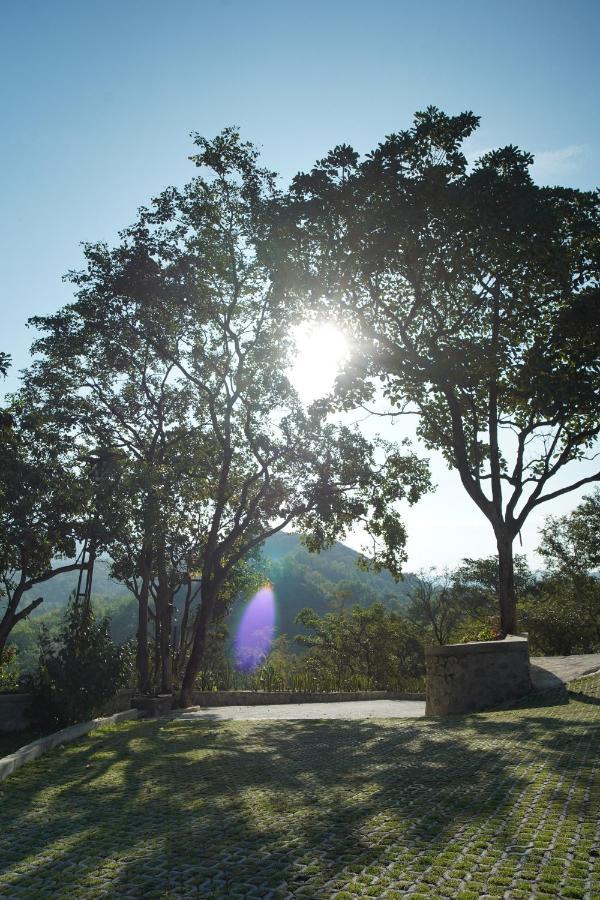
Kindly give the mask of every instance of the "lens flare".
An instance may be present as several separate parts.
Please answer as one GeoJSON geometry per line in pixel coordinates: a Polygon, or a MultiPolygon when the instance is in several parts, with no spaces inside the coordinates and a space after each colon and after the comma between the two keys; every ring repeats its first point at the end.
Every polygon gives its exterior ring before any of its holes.
{"type": "Polygon", "coordinates": [[[235,641],[235,659],[237,667],[243,671],[250,671],[260,665],[269,652],[273,640],[275,628],[275,600],[271,585],[264,585],[252,599],[245,610],[238,629],[235,641]]]}

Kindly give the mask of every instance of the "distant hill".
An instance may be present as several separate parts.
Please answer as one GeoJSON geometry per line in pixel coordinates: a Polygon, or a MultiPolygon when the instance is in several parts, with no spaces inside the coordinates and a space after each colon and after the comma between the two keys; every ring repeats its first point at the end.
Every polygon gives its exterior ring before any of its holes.
{"type": "Polygon", "coordinates": [[[266,561],[267,572],[273,585],[278,610],[277,631],[292,636],[299,631],[293,620],[303,607],[310,606],[321,615],[335,608],[348,607],[353,605],[368,606],[379,600],[390,609],[399,609],[406,603],[416,583],[415,575],[406,574],[400,582],[395,582],[389,572],[375,573],[359,569],[357,565],[358,552],[338,542],[329,549],[320,553],[309,553],[303,545],[298,535],[280,532],[268,540],[263,547],[263,555],[266,561]]]}
{"type": "MultiPolygon", "coordinates": [[[[56,577],[38,586],[24,596],[24,603],[26,598],[32,599],[41,596],[45,599],[42,605],[34,612],[33,616],[44,614],[53,609],[60,609],[65,605],[70,595],[76,590],[78,578],[78,572],[70,572],[56,577]]],[[[94,570],[93,594],[110,600],[132,596],[126,587],[122,584],[112,580],[109,576],[109,559],[97,559],[94,570]]]]}
{"type": "MultiPolygon", "coordinates": [[[[319,554],[307,552],[298,535],[280,532],[267,540],[262,548],[265,576],[273,584],[277,609],[277,635],[286,634],[291,638],[301,630],[294,621],[299,611],[306,606],[312,607],[321,615],[332,610],[355,605],[368,606],[380,600],[390,609],[400,609],[406,602],[415,583],[415,575],[408,574],[397,584],[387,571],[380,573],[364,572],[356,564],[359,553],[338,542],[330,549],[319,554]]],[[[95,566],[93,588],[94,601],[99,613],[111,615],[114,640],[120,642],[134,636],[136,630],[137,606],[135,599],[125,586],[109,577],[109,559],[99,559],[95,566]]],[[[39,587],[30,597],[43,596],[45,600],[32,615],[29,622],[20,623],[14,635],[16,644],[28,644],[27,659],[34,654],[34,623],[44,621],[50,625],[54,624],[77,584],[77,572],[58,576],[39,587]]],[[[242,611],[243,600],[235,605],[230,618],[232,631],[242,611]]]]}

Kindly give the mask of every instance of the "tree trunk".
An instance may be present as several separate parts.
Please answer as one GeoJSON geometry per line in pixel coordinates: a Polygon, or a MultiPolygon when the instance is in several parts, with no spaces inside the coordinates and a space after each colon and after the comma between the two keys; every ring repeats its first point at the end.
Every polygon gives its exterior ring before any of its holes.
{"type": "Polygon", "coordinates": [[[212,614],[216,592],[214,588],[209,590],[201,589],[201,609],[194,626],[194,637],[190,655],[182,682],[180,697],[180,706],[185,708],[193,704],[193,692],[196,679],[203,659],[206,643],[206,637],[212,614]]]}
{"type": "Polygon", "coordinates": [[[501,629],[503,636],[516,633],[517,628],[516,609],[516,598],[514,584],[513,537],[506,534],[501,533],[496,535],[499,565],[499,600],[501,629]]]}
{"type": "MultiPolygon", "coordinates": [[[[7,598],[8,602],[3,616],[0,622],[0,656],[3,652],[11,632],[17,623],[23,616],[19,617],[16,614],[24,592],[23,587],[23,578],[21,578],[21,583],[17,585],[12,595],[7,598]]],[[[41,603],[41,600],[29,605],[29,612],[41,603]]]]}
{"type": "Polygon", "coordinates": [[[159,653],[161,677],[161,693],[171,693],[172,689],[171,647],[170,632],[171,628],[170,605],[170,593],[166,567],[164,535],[160,537],[158,549],[157,569],[158,583],[156,602],[157,621],[159,636],[159,653]]]}
{"type": "Polygon", "coordinates": [[[178,678],[182,661],[188,625],[189,614],[192,596],[192,580],[188,575],[185,601],[179,632],[179,639],[174,638],[174,665],[175,677],[178,678]]]}
{"type": "Polygon", "coordinates": [[[9,636],[14,624],[14,617],[11,611],[7,610],[3,618],[0,622],[0,658],[4,650],[9,636]]]}
{"type": "Polygon", "coordinates": [[[151,573],[151,551],[145,548],[142,555],[142,580],[140,592],[138,599],[138,621],[137,644],[137,655],[136,659],[138,675],[138,687],[141,694],[148,693],[150,689],[148,650],[148,603],[151,573]]]}

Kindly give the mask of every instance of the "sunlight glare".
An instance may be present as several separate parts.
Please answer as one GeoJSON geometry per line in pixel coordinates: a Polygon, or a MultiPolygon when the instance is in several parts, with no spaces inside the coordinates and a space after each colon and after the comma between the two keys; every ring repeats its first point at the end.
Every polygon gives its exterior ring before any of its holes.
{"type": "Polygon", "coordinates": [[[328,322],[305,322],[296,327],[294,335],[296,346],[296,357],[290,372],[290,379],[304,403],[309,403],[324,396],[332,390],[334,383],[343,363],[347,358],[350,350],[348,340],[337,326],[328,322]]]}
{"type": "Polygon", "coordinates": [[[246,672],[252,671],[263,663],[270,650],[275,631],[275,622],[276,614],[274,593],[271,585],[267,584],[258,591],[246,607],[235,637],[235,655],[236,665],[239,670],[246,672]]]}

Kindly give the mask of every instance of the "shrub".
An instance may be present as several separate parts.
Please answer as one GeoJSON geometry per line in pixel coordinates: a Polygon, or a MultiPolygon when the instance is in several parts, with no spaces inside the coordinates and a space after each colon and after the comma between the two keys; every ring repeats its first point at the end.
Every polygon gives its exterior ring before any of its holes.
{"type": "Polygon", "coordinates": [[[501,625],[499,616],[490,616],[482,620],[472,619],[466,620],[457,630],[454,637],[455,643],[465,643],[477,641],[486,641],[501,640],[502,636],[501,625]]]}
{"type": "Polygon", "coordinates": [[[33,680],[35,698],[33,708],[36,719],[45,726],[63,726],[86,720],[101,713],[103,706],[129,679],[132,663],[132,655],[128,645],[115,646],[110,638],[110,620],[106,617],[96,621],[92,608],[72,599],[66,609],[62,627],[57,637],[53,638],[45,628],[41,631],[39,666],[33,680]]]}
{"type": "Polygon", "coordinates": [[[0,653],[0,692],[8,692],[17,690],[19,681],[19,668],[17,660],[17,651],[15,647],[11,646],[7,646],[0,653]]]}
{"type": "Polygon", "coordinates": [[[301,611],[295,620],[313,632],[295,639],[308,649],[303,661],[303,671],[315,685],[316,690],[411,689],[418,687],[424,673],[424,651],[419,628],[401,616],[388,610],[379,602],[365,609],[358,606],[342,613],[329,613],[321,618],[310,608],[301,611]]]}

